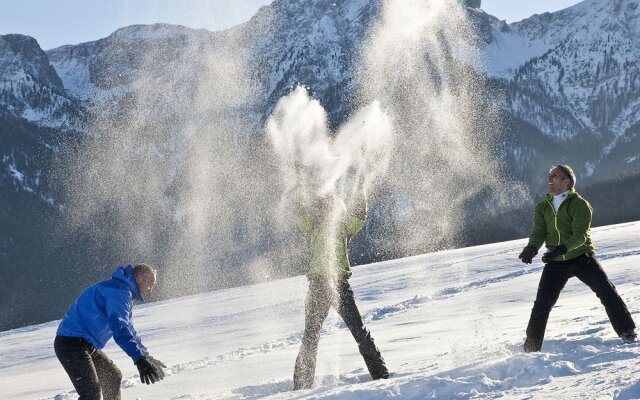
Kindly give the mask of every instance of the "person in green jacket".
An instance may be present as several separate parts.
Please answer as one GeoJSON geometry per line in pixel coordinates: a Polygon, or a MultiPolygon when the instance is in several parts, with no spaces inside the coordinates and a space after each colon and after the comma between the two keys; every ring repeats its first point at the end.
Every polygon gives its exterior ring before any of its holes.
{"type": "Polygon", "coordinates": [[[329,193],[317,201],[315,215],[306,215],[299,217],[298,226],[307,239],[310,253],[310,265],[307,275],[309,286],[305,306],[305,328],[301,346],[296,360],[294,374],[294,390],[311,388],[314,380],[318,347],[322,325],[332,307],[338,312],[351,332],[359,347],[360,352],[373,379],[389,378],[389,373],[384,360],[368,330],[364,325],[355,301],[353,291],[348,281],[351,274],[348,256],[348,242],[363,227],[366,216],[366,202],[363,190],[352,212],[347,212],[345,201],[336,193],[329,193]]]}
{"type": "Polygon", "coordinates": [[[530,264],[542,245],[546,244],[547,250],[542,257],[544,267],[526,333],[524,352],[536,352],[541,350],[549,314],[569,278],[576,277],[586,284],[597,295],[604,307],[615,331],[626,344],[636,340],[635,324],[625,304],[610,281],[597,260],[590,236],[592,209],[591,205],[575,191],[576,175],[569,165],[553,165],[548,176],[549,191],[544,201],[537,204],[534,214],[534,226],[527,245],[519,256],[523,263],[530,264]]]}

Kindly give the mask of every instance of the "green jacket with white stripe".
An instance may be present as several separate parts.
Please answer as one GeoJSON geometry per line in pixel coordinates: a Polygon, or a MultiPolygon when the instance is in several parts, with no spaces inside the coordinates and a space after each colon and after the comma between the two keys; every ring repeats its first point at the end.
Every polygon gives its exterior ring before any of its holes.
{"type": "Polygon", "coordinates": [[[534,224],[532,232],[529,238],[529,245],[539,249],[544,243],[547,247],[563,245],[567,248],[567,253],[554,261],[563,261],[575,258],[586,253],[593,253],[595,249],[592,244],[590,236],[590,229],[592,217],[592,206],[572,188],[567,196],[560,205],[556,213],[552,205],[553,197],[549,192],[546,196],[545,200],[536,205],[534,216],[534,224]]]}

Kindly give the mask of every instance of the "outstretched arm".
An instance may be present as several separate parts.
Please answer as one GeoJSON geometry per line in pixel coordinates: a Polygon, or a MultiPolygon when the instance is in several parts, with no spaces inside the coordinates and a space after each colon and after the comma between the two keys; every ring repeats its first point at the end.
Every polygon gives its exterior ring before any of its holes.
{"type": "Polygon", "coordinates": [[[108,317],[108,322],[113,334],[114,341],[135,361],[137,361],[147,354],[147,350],[141,341],[133,325],[132,318],[132,300],[126,292],[119,290],[115,290],[107,294],[106,310],[108,317]]]}
{"type": "Polygon", "coordinates": [[[146,384],[151,384],[163,379],[165,375],[163,368],[167,368],[165,364],[149,355],[147,349],[142,345],[141,340],[133,326],[132,317],[132,300],[127,294],[121,291],[111,293],[107,300],[106,306],[109,324],[113,333],[113,337],[116,342],[133,360],[139,372],[141,381],[146,384]]]}

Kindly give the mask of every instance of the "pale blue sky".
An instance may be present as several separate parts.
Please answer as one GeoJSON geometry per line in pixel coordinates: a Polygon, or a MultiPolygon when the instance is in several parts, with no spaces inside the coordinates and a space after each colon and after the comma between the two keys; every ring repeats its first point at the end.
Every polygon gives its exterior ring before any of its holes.
{"type": "MultiPolygon", "coordinates": [[[[263,5],[268,4],[272,0],[59,0],[0,0],[0,34],[19,33],[34,36],[45,50],[65,44],[75,44],[105,37],[120,27],[135,24],[147,24],[159,22],[178,24],[194,28],[203,28],[211,30],[224,29],[247,20],[263,5]]],[[[513,22],[526,18],[536,13],[551,12],[576,4],[580,0],[546,0],[528,1],[506,0],[482,0],[482,9],[498,18],[513,22]]]]}
{"type": "Polygon", "coordinates": [[[581,2],[581,0],[537,0],[533,1],[529,0],[482,0],[482,4],[481,8],[486,12],[510,23],[522,20],[536,14],[540,14],[546,12],[552,12],[560,10],[581,2]]]}
{"type": "Polygon", "coordinates": [[[273,0],[0,0],[0,34],[19,33],[35,37],[43,49],[48,49],[66,44],[73,44],[100,39],[107,36],[120,27],[136,24],[167,23],[183,25],[193,28],[205,28],[213,31],[227,28],[248,20],[262,5],[269,4],[273,0]]]}

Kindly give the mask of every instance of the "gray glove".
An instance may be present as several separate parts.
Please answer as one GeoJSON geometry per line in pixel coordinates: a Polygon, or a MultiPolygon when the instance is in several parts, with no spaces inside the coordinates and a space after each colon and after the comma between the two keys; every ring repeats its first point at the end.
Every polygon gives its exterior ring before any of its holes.
{"type": "Polygon", "coordinates": [[[163,379],[165,375],[163,368],[167,367],[165,364],[149,355],[142,356],[142,358],[135,362],[135,364],[138,369],[140,376],[141,381],[146,384],[152,384],[163,379]]]}

